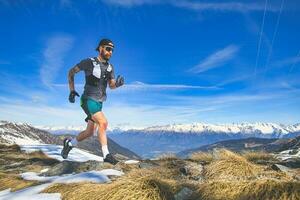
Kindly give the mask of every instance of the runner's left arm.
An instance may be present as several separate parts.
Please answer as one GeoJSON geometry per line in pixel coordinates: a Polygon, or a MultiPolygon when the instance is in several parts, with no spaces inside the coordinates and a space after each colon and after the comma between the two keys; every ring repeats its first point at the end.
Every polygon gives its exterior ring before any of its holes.
{"type": "Polygon", "coordinates": [[[116,87],[116,80],[114,79],[109,79],[111,80],[108,80],[110,90],[111,89],[115,89],[116,87]]]}
{"type": "Polygon", "coordinates": [[[114,69],[113,65],[110,64],[110,65],[112,68],[111,72],[109,73],[108,84],[110,89],[114,89],[118,87],[116,87],[116,82],[115,78],[114,69]]]}
{"type": "Polygon", "coordinates": [[[112,69],[109,75],[108,82],[110,89],[114,89],[119,87],[123,85],[124,83],[124,78],[122,76],[118,75],[118,76],[115,80],[114,68],[111,64],[112,69]]]}

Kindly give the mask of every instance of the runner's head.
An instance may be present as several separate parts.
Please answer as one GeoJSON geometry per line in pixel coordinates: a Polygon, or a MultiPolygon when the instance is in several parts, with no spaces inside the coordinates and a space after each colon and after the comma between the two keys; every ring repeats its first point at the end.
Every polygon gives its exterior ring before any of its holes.
{"type": "Polygon", "coordinates": [[[105,60],[109,60],[112,55],[114,47],[114,46],[113,42],[109,39],[102,39],[99,43],[96,49],[97,52],[98,50],[100,57],[101,57],[105,60]]]}

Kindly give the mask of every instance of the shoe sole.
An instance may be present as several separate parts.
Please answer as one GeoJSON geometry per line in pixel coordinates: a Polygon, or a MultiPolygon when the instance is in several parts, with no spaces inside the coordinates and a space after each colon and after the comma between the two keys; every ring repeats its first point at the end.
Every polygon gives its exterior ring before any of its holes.
{"type": "Polygon", "coordinates": [[[69,139],[64,139],[64,143],[63,141],[64,145],[64,146],[61,152],[61,155],[63,159],[67,159],[68,155],[72,148],[71,147],[69,151],[68,149],[69,147],[67,145],[67,140],[69,139]]]}

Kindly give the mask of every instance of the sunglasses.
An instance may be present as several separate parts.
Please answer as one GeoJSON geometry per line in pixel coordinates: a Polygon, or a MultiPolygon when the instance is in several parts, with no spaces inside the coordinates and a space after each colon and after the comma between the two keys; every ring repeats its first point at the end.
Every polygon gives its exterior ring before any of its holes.
{"type": "Polygon", "coordinates": [[[109,52],[111,51],[112,53],[114,49],[112,48],[114,47],[108,46],[107,46],[103,48],[105,49],[105,50],[109,52]]]}

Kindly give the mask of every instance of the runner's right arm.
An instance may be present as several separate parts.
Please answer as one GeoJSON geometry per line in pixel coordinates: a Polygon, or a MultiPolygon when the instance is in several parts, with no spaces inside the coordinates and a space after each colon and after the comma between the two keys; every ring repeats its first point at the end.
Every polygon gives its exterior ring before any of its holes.
{"type": "Polygon", "coordinates": [[[80,70],[80,69],[77,65],[75,66],[69,70],[68,77],[69,87],[70,91],[75,91],[74,80],[74,78],[75,74],[79,72],[80,70]]]}

